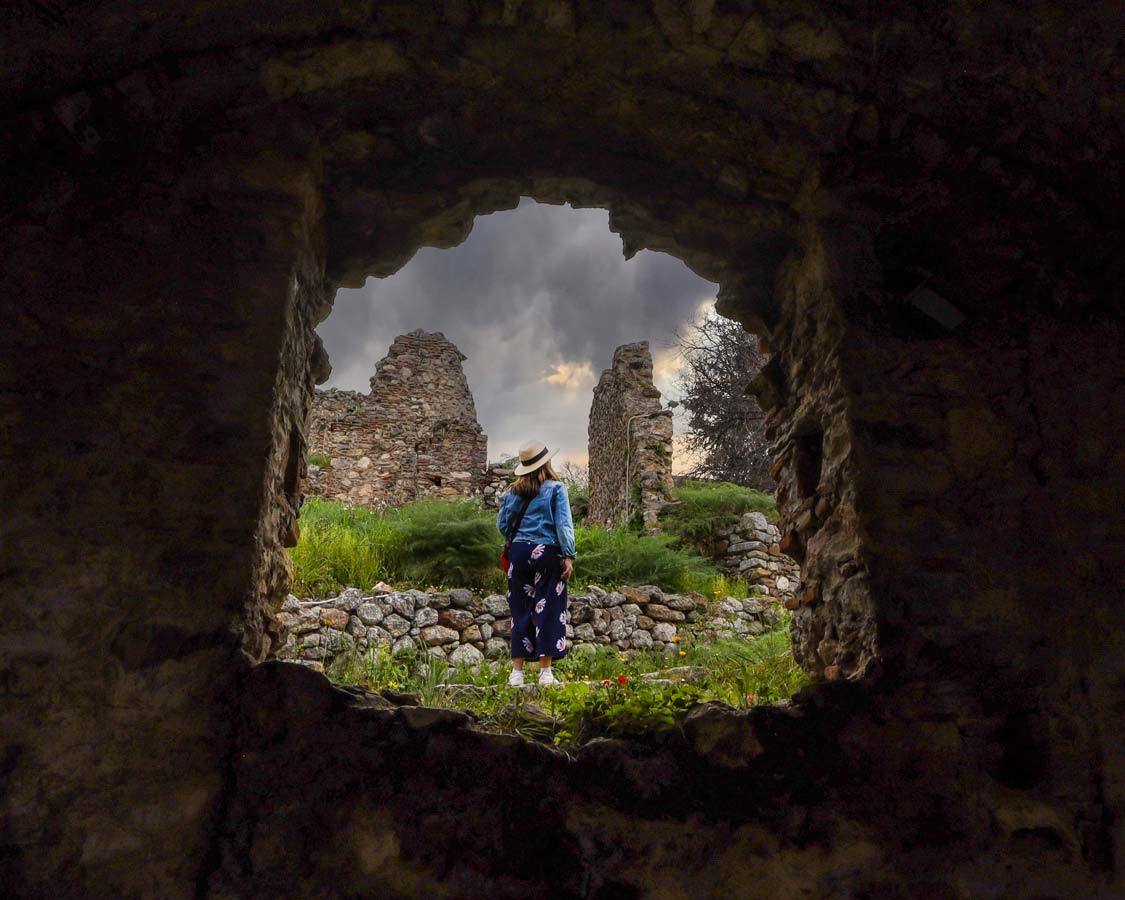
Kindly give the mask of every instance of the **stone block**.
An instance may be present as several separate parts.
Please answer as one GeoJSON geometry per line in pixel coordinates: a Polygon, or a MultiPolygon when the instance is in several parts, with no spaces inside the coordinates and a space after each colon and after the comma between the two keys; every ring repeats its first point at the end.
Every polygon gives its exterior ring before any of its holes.
{"type": "Polygon", "coordinates": [[[394,611],[400,616],[407,619],[412,619],[415,611],[415,599],[410,593],[397,592],[389,596],[389,602],[394,611]]]}
{"type": "Polygon", "coordinates": [[[488,613],[499,618],[505,617],[510,615],[510,611],[506,597],[498,594],[493,594],[484,598],[484,606],[488,613]]]}
{"type": "Polygon", "coordinates": [[[407,634],[411,627],[411,622],[397,613],[393,613],[384,618],[382,623],[383,627],[393,636],[397,638],[401,637],[407,634]]]}
{"type": "Polygon", "coordinates": [[[674,621],[683,621],[685,617],[683,612],[671,609],[663,604],[650,603],[647,609],[648,616],[657,621],[673,622],[674,621]]]}
{"type": "Polygon", "coordinates": [[[651,637],[653,641],[670,642],[674,640],[677,632],[676,627],[670,623],[661,622],[651,627],[651,637]]]}
{"type": "Polygon", "coordinates": [[[363,624],[368,625],[376,625],[380,623],[384,620],[386,613],[382,606],[375,603],[369,602],[360,605],[356,610],[355,613],[363,624]]]}
{"type": "Polygon", "coordinates": [[[467,609],[452,608],[443,611],[438,615],[437,620],[440,624],[449,628],[459,631],[468,627],[474,623],[474,617],[467,609]]]}
{"type": "Polygon", "coordinates": [[[347,627],[349,616],[347,612],[341,609],[331,608],[325,608],[321,610],[319,618],[320,624],[331,629],[343,630],[347,627]]]}
{"type": "Polygon", "coordinates": [[[420,628],[429,626],[438,623],[439,619],[439,612],[431,607],[427,606],[417,610],[414,619],[414,626],[420,628]]]}
{"type": "Polygon", "coordinates": [[[463,665],[474,666],[479,664],[484,659],[484,654],[479,650],[467,643],[462,643],[449,654],[449,662],[454,665],[463,665]]]}
{"type": "Polygon", "coordinates": [[[459,634],[452,629],[441,625],[432,625],[421,630],[421,638],[427,645],[432,646],[456,643],[459,639],[459,634]]]}

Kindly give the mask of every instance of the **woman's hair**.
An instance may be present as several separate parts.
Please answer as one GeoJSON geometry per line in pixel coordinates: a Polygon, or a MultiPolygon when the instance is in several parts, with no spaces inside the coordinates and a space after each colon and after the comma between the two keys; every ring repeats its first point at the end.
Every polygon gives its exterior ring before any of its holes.
{"type": "Polygon", "coordinates": [[[523,497],[532,497],[536,496],[543,482],[550,480],[559,480],[549,461],[537,470],[517,477],[511,489],[517,495],[523,497]]]}

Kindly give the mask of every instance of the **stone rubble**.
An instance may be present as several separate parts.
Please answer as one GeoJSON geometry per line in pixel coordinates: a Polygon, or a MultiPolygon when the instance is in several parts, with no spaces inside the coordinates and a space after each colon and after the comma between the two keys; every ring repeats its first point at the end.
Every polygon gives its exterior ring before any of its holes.
{"type": "MultiPolygon", "coordinates": [[[[481,595],[463,588],[431,593],[419,590],[365,592],[349,587],[333,598],[301,600],[290,594],[278,615],[283,627],[284,643],[277,657],[323,670],[342,654],[386,645],[397,651],[409,647],[421,648],[453,665],[476,665],[486,658],[507,658],[511,622],[506,598],[500,594],[481,595]]],[[[672,594],[650,585],[607,591],[592,584],[585,592],[571,594],[566,632],[572,652],[589,652],[598,645],[613,646],[622,651],[656,650],[671,654],[685,637],[706,642],[728,637],[760,635],[778,623],[781,614],[777,606],[754,598],[742,600],[731,597],[712,602],[699,593],[672,594]]]]}

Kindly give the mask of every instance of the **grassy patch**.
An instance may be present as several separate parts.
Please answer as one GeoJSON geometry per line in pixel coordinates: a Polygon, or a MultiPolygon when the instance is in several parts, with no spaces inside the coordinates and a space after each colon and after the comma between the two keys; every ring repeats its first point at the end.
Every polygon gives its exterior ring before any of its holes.
{"type": "Polygon", "coordinates": [[[776,518],[778,513],[773,496],[750,488],[723,482],[688,481],[673,490],[674,503],[664,508],[660,517],[663,528],[686,546],[694,547],[708,554],[720,530],[733,526],[745,512],[758,511],[770,518],[776,518]]]}
{"type": "Polygon", "coordinates": [[[317,466],[323,468],[332,466],[332,459],[328,454],[316,451],[311,451],[306,454],[306,464],[312,466],[317,466]]]}
{"type": "MultiPolygon", "coordinates": [[[[556,673],[565,683],[537,694],[507,686],[510,662],[485,662],[474,670],[463,666],[449,673],[444,663],[419,649],[392,654],[386,646],[340,661],[329,675],[338,683],[358,685],[372,691],[388,688],[415,694],[423,705],[465,709],[475,716],[481,728],[547,741],[562,747],[572,747],[599,736],[635,736],[674,728],[679,718],[697,702],[720,702],[736,708],[776,702],[791,696],[809,681],[791,655],[787,616],[777,628],[754,640],[729,639],[710,644],[685,643],[672,655],[653,653],[628,656],[611,647],[599,647],[593,654],[574,654],[556,664],[556,673]],[[695,666],[695,676],[688,682],[654,683],[643,676],[677,677],[669,668],[695,666]]],[[[529,683],[535,680],[535,668],[528,667],[529,683]]]]}
{"type": "MultiPolygon", "coordinates": [[[[503,592],[504,580],[496,564],[503,541],[495,527],[495,513],[472,501],[418,501],[397,509],[374,510],[310,498],[301,511],[301,541],[291,552],[295,573],[294,591],[302,596],[329,596],[347,585],[368,589],[381,579],[397,586],[435,586],[462,587],[503,592]]],[[[647,536],[623,529],[613,530],[581,525],[576,528],[578,559],[573,587],[580,590],[592,582],[610,588],[626,584],[653,584],[669,591],[697,590],[709,596],[747,596],[744,583],[723,577],[714,565],[693,550],[677,546],[674,536],[647,536]]]]}

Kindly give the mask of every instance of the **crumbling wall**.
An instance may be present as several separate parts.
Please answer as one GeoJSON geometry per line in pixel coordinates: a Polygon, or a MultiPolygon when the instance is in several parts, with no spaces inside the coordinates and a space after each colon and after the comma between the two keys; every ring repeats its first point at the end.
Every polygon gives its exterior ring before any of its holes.
{"type": "Polygon", "coordinates": [[[367,394],[336,390],[315,392],[308,424],[309,450],[328,458],[326,463],[310,467],[306,493],[356,506],[395,506],[424,497],[468,497],[483,492],[486,479],[487,439],[477,421],[475,405],[461,366],[465,356],[442,334],[418,330],[396,337],[386,357],[378,362],[367,394]]]}
{"type": "Polygon", "coordinates": [[[603,372],[595,389],[589,416],[589,522],[609,526],[621,525],[636,517],[649,532],[659,529],[658,514],[670,498],[672,453],[672,413],[662,408],[660,391],[654,386],[652,360],[647,341],[619,346],[615,351],[611,367],[603,372]]]}
{"type": "MultiPolygon", "coordinates": [[[[334,597],[300,600],[290,595],[278,615],[287,635],[278,658],[298,662],[321,671],[341,655],[381,647],[396,651],[419,648],[452,665],[479,663],[483,658],[508,658],[511,621],[507,600],[501,593],[484,596],[464,588],[440,592],[379,589],[365,592],[350,587],[334,597]]],[[[709,599],[697,593],[666,593],[655,586],[627,587],[610,592],[592,585],[588,590],[570,595],[565,635],[572,652],[585,652],[599,645],[612,646],[623,652],[652,651],[672,653],[682,638],[705,643],[721,638],[759,635],[780,621],[779,607],[754,598],[743,600],[731,597],[709,599]]]]}
{"type": "Polygon", "coordinates": [[[0,550],[0,884],[16,897],[542,896],[1120,897],[1125,866],[1125,681],[1123,347],[1119,3],[1073,4],[1060,16],[1005,0],[977,5],[614,3],[279,4],[18,4],[0,22],[0,195],[2,536],[0,550]],[[292,515],[289,500],[317,354],[313,332],[339,286],[393,273],[419,248],[462,241],[476,214],[513,206],[520,197],[605,207],[627,250],[666,250],[721,286],[722,308],[761,332],[775,355],[763,384],[779,442],[782,530],[804,567],[795,649],[819,682],[790,705],[737,712],[706,705],[659,739],[597,741],[573,756],[475,729],[470,718],[447,710],[380,710],[302,666],[251,663],[265,648],[292,515]],[[904,299],[923,281],[968,318],[959,330],[917,326],[904,299]]]}

